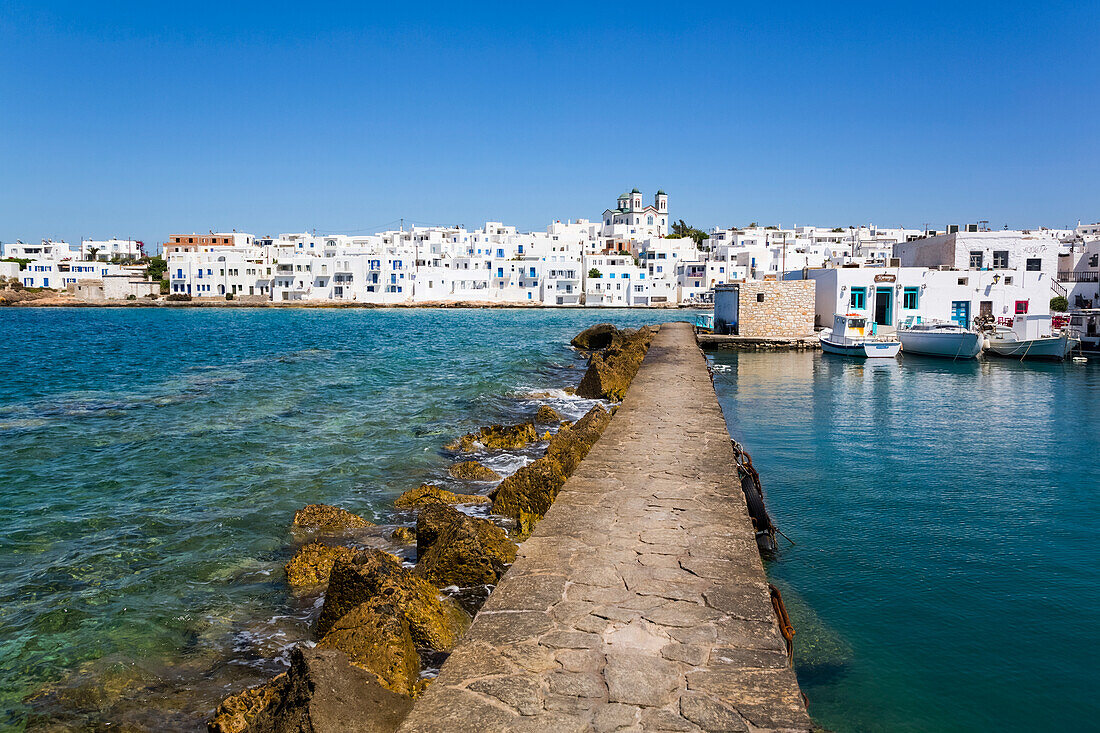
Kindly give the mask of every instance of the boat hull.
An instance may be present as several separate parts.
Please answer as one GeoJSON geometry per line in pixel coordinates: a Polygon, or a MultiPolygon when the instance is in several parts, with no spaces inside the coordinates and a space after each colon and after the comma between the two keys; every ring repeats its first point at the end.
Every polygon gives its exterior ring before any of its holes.
{"type": "Polygon", "coordinates": [[[901,343],[885,341],[879,342],[866,342],[855,344],[837,344],[822,338],[820,342],[823,352],[860,358],[891,358],[896,357],[901,347],[901,343]]]}
{"type": "Polygon", "coordinates": [[[914,331],[899,331],[898,337],[902,345],[902,352],[909,354],[917,354],[949,358],[975,358],[980,354],[983,344],[983,337],[980,333],[962,331],[957,333],[951,332],[939,333],[931,332],[925,333],[914,331]]]}
{"type": "Polygon", "coordinates": [[[988,351],[994,355],[1007,358],[1055,360],[1064,360],[1074,348],[1080,344],[1078,340],[1063,335],[1058,337],[1010,341],[990,340],[988,351]]]}

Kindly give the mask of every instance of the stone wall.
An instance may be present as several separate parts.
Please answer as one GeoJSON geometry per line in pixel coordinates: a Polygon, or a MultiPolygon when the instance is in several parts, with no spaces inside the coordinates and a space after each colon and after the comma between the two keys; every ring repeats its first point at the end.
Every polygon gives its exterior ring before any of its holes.
{"type": "Polygon", "coordinates": [[[739,298],[738,335],[752,337],[793,337],[811,335],[814,331],[815,301],[815,282],[808,280],[794,281],[747,281],[739,284],[740,293],[739,298]]]}

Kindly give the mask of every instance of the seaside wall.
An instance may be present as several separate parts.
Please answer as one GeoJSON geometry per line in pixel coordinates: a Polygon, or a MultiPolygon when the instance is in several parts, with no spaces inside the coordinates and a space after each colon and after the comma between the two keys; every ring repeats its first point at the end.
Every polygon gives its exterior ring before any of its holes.
{"type": "Polygon", "coordinates": [[[726,426],[690,325],[662,325],[613,420],[563,488],[446,662],[400,728],[403,733],[524,730],[727,730],[776,729],[807,732],[811,727],[780,633],[744,499],[726,426]]]}
{"type": "Polygon", "coordinates": [[[796,338],[813,334],[815,310],[815,284],[811,281],[750,281],[718,285],[715,291],[715,304],[716,334],[734,333],[728,329],[736,328],[737,336],[749,338],[796,338]]]}

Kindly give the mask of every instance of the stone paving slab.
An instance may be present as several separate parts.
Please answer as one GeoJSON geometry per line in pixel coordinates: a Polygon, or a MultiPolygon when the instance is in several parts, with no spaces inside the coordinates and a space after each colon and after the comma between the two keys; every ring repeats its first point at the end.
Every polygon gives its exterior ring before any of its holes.
{"type": "Polygon", "coordinates": [[[401,733],[449,733],[505,731],[810,731],[811,724],[786,656],[739,482],[727,430],[703,357],[688,323],[663,325],[614,419],[555,501],[475,619],[472,626],[400,728],[401,733]]]}

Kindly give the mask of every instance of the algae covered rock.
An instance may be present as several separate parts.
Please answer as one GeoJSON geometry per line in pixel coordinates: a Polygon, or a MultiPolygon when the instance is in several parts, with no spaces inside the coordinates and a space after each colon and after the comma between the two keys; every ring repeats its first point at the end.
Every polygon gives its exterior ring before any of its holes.
{"type": "Polygon", "coordinates": [[[548,405],[541,405],[537,410],[535,418],[536,423],[543,424],[556,425],[563,422],[563,418],[558,412],[548,405]]]}
{"type": "Polygon", "coordinates": [[[457,462],[449,468],[449,472],[452,477],[465,480],[482,481],[495,481],[501,478],[500,474],[475,460],[457,462]]]}
{"type": "Polygon", "coordinates": [[[415,530],[409,527],[400,526],[394,529],[391,533],[390,538],[393,542],[406,545],[410,545],[416,543],[416,534],[415,530]]]}
{"type": "Polygon", "coordinates": [[[249,689],[225,699],[217,708],[214,715],[207,723],[209,733],[255,733],[266,730],[274,730],[273,713],[285,695],[289,686],[288,673],[282,673],[266,683],[249,689]]]}
{"type": "Polygon", "coordinates": [[[594,353],[590,359],[588,367],[576,392],[578,396],[595,399],[606,399],[619,402],[623,399],[647,352],[655,331],[646,327],[630,332],[621,332],[619,341],[602,352],[594,353]]]}
{"type": "Polygon", "coordinates": [[[416,527],[416,540],[418,557],[423,555],[437,540],[440,535],[449,527],[458,511],[445,504],[434,504],[423,507],[418,513],[416,527]]]}
{"type": "Polygon", "coordinates": [[[495,583],[515,559],[517,547],[502,529],[488,520],[467,516],[447,506],[437,505],[423,509],[418,519],[418,563],[413,572],[439,585],[453,585],[464,587],[495,583]]]}
{"type": "Polygon", "coordinates": [[[310,504],[295,513],[293,525],[303,529],[327,531],[334,531],[372,526],[372,523],[355,514],[338,507],[320,504],[310,504]]]}
{"type": "Polygon", "coordinates": [[[531,443],[538,441],[539,437],[533,423],[524,423],[517,425],[493,425],[481,428],[478,432],[464,435],[444,447],[448,450],[459,452],[472,452],[480,449],[499,450],[507,450],[521,448],[531,443]]]}
{"type": "Polygon", "coordinates": [[[379,550],[364,550],[349,562],[338,561],[331,571],[328,589],[317,625],[317,632],[323,638],[342,616],[363,604],[378,599],[386,600],[407,621],[413,641],[419,646],[441,651],[450,650],[469,624],[469,618],[451,599],[441,597],[437,589],[425,580],[412,574],[393,556],[379,550]]]}
{"type": "Polygon", "coordinates": [[[595,405],[586,414],[570,427],[564,427],[551,437],[545,456],[554,459],[560,464],[563,474],[567,476],[572,475],[578,465],[598,439],[610,421],[611,413],[599,405],[595,405]]]}
{"type": "Polygon", "coordinates": [[[413,699],[383,688],[373,673],[352,665],[345,654],[334,649],[304,648],[298,645],[290,653],[290,669],[266,684],[227,699],[206,725],[212,733],[371,733],[396,730],[409,711],[413,699]]]}
{"type": "Polygon", "coordinates": [[[336,649],[346,654],[351,663],[374,674],[383,687],[399,694],[413,696],[419,690],[420,661],[408,624],[395,607],[377,597],[369,602],[361,604],[339,618],[320,641],[318,647],[324,649],[336,649]]]}
{"type": "Polygon", "coordinates": [[[458,494],[445,490],[438,486],[429,484],[423,484],[418,487],[405,492],[395,500],[394,505],[399,508],[407,508],[420,507],[432,504],[445,504],[449,505],[487,503],[491,500],[486,496],[473,494],[458,494]]]}
{"type": "Polygon", "coordinates": [[[613,324],[605,323],[592,326],[584,330],[572,339],[571,344],[575,348],[592,351],[608,348],[620,338],[620,331],[613,324]]]}
{"type": "Polygon", "coordinates": [[[285,566],[288,584],[294,587],[316,586],[327,583],[332,567],[337,560],[351,560],[358,552],[355,548],[339,546],[331,546],[313,542],[303,546],[285,566]]]}
{"type": "Polygon", "coordinates": [[[590,450],[610,421],[610,413],[597,404],[578,421],[569,427],[564,427],[552,436],[545,455],[536,461],[521,468],[501,482],[492,494],[492,512],[516,520],[518,535],[527,536],[535,524],[549,509],[565,481],[590,450]]]}
{"type": "Polygon", "coordinates": [[[518,470],[502,482],[492,494],[493,499],[492,508],[493,513],[508,517],[517,522],[517,530],[520,536],[528,536],[536,521],[546,513],[566,479],[561,464],[553,458],[544,456],[518,470]]]}

